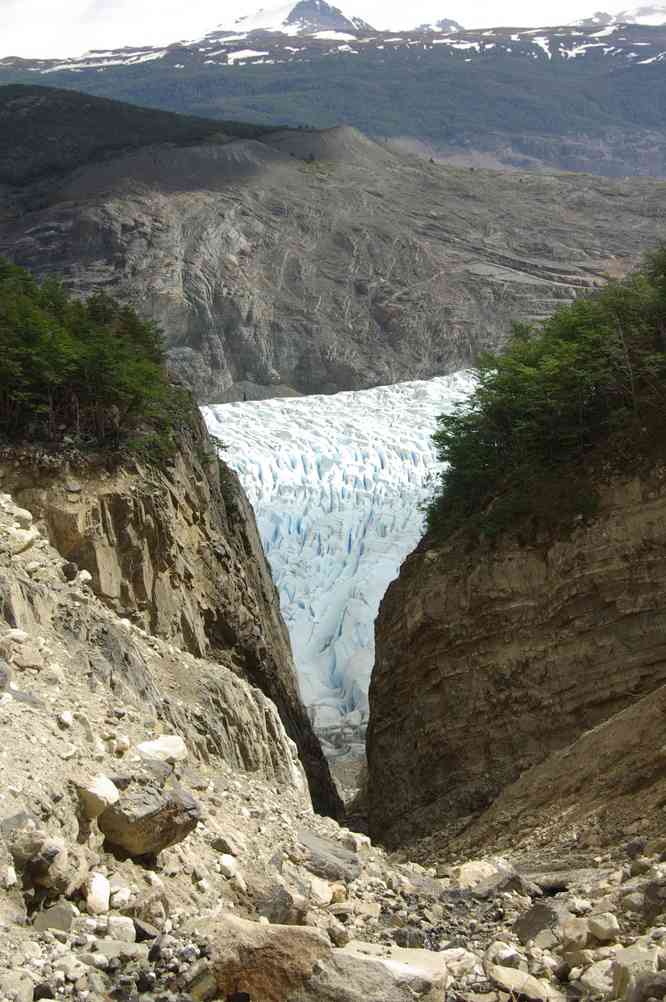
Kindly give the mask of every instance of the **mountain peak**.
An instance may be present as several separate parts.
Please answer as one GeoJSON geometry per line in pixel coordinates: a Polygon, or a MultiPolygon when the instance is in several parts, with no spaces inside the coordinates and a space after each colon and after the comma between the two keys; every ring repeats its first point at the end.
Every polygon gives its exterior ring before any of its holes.
{"type": "Polygon", "coordinates": [[[644,4],[634,8],[623,10],[615,14],[599,11],[590,16],[575,23],[579,26],[589,28],[596,26],[603,27],[621,24],[635,24],[651,26],[659,26],[666,25],[666,4],[644,4]]]}
{"type": "Polygon", "coordinates": [[[237,19],[229,27],[221,25],[218,29],[249,34],[256,31],[275,32],[296,35],[310,35],[325,31],[344,33],[355,33],[373,30],[369,24],[359,18],[344,14],[342,10],[329,4],[324,0],[294,0],[269,8],[261,8],[253,14],[245,15],[237,19]]]}
{"type": "Polygon", "coordinates": [[[433,22],[426,23],[418,25],[416,30],[426,32],[438,32],[449,33],[464,30],[463,25],[452,19],[448,18],[444,18],[433,22]]]}

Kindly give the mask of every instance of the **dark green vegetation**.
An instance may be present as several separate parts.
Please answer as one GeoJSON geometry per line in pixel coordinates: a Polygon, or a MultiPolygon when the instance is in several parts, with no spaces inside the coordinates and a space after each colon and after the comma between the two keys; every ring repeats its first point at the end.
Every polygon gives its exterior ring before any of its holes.
{"type": "Polygon", "coordinates": [[[0,438],[10,442],[42,441],[57,445],[67,441],[79,447],[94,446],[131,449],[158,460],[170,452],[175,432],[187,417],[193,406],[188,395],[168,382],[160,334],[152,324],[140,320],[132,308],[121,306],[105,294],[94,295],[86,302],[68,296],[61,284],[51,278],[38,285],[29,272],[0,258],[0,438]]]}
{"type": "Polygon", "coordinates": [[[84,163],[108,159],[121,153],[154,144],[188,145],[203,142],[227,142],[234,138],[257,138],[268,130],[258,126],[226,121],[212,121],[136,107],[132,105],[51,88],[18,85],[0,88],[0,182],[20,184],[48,174],[65,172],[84,163]]]}
{"type": "Polygon", "coordinates": [[[485,354],[478,368],[479,384],[471,402],[450,416],[441,416],[435,439],[440,459],[450,464],[442,476],[440,489],[428,511],[429,531],[441,539],[460,527],[487,538],[512,527],[528,536],[543,528],[570,525],[573,519],[593,513],[598,501],[595,484],[612,472],[630,470],[656,456],[666,454],[666,246],[646,259],[643,269],[621,282],[612,282],[596,294],[559,310],[536,331],[518,325],[503,354],[485,354]]]}
{"type": "MultiPolygon", "coordinates": [[[[660,62],[650,65],[618,65],[591,50],[583,59],[535,58],[533,53],[494,51],[468,62],[465,50],[403,46],[395,49],[370,47],[359,54],[332,53],[306,61],[244,66],[206,65],[187,49],[176,49],[163,59],[132,66],[109,67],[105,69],[49,72],[48,83],[157,108],[221,119],[236,118],[259,123],[328,127],[345,122],[373,137],[411,137],[443,147],[493,148],[493,134],[498,133],[514,143],[516,151],[573,169],[579,167],[570,146],[564,152],[549,148],[552,141],[570,143],[574,137],[604,137],[613,131],[661,130],[666,116],[666,75],[660,62]]],[[[34,74],[16,67],[0,71],[0,81],[34,82],[34,74]]],[[[633,171],[619,163],[605,172],[623,175],[633,171]]]]}

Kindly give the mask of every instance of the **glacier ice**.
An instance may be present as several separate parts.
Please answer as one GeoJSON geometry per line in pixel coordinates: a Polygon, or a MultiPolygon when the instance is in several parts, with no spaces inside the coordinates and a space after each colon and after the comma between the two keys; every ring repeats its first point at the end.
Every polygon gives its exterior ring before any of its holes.
{"type": "Polygon", "coordinates": [[[437,463],[431,438],[438,413],[449,412],[472,391],[474,378],[466,371],[452,375],[353,392],[216,405],[202,408],[209,430],[226,444],[225,460],[237,471],[254,508],[262,540],[280,596],[282,610],[290,635],[303,699],[321,737],[339,745],[339,735],[361,739],[367,718],[369,681],[374,657],[374,620],[386,588],[422,535],[424,517],[419,507],[429,494],[437,463]]]}

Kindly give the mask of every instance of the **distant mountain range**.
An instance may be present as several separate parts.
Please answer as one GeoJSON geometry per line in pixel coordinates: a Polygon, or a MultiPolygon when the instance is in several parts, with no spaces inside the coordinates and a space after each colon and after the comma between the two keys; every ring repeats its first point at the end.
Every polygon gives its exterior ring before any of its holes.
{"type": "Polygon", "coordinates": [[[642,6],[613,15],[601,11],[572,25],[531,28],[504,26],[472,30],[444,17],[406,31],[382,31],[322,0],[300,0],[231,20],[199,39],[164,46],[98,50],[67,59],[0,58],[0,83],[45,83],[159,108],[214,118],[232,118],[272,125],[327,127],[344,122],[414,152],[465,164],[515,168],[586,170],[611,176],[637,174],[666,175],[666,5],[642,6]]]}

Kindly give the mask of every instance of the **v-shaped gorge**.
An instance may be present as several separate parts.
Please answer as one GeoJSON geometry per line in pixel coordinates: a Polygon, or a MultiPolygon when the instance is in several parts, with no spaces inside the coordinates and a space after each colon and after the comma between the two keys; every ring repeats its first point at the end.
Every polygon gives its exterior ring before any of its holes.
{"type": "Polygon", "coordinates": [[[432,437],[438,414],[448,412],[472,390],[472,376],[463,372],[444,377],[344,393],[227,404],[203,408],[209,430],[225,443],[224,459],[236,470],[253,505],[291,639],[303,698],[328,756],[362,753],[368,714],[368,687],[374,659],[374,623],[381,598],[424,531],[422,505],[430,492],[437,463],[432,437]]]}

